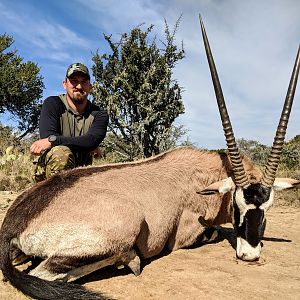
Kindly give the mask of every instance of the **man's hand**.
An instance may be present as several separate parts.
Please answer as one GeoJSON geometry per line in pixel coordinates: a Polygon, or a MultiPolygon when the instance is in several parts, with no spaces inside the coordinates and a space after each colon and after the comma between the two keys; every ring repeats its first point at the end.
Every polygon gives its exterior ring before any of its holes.
{"type": "Polygon", "coordinates": [[[44,151],[49,149],[51,148],[51,144],[48,140],[48,138],[46,138],[34,142],[30,147],[30,152],[34,155],[41,155],[44,151]]]}
{"type": "Polygon", "coordinates": [[[102,155],[101,151],[99,147],[97,147],[97,148],[91,151],[90,152],[91,156],[95,158],[101,158],[102,156],[102,155]]]}

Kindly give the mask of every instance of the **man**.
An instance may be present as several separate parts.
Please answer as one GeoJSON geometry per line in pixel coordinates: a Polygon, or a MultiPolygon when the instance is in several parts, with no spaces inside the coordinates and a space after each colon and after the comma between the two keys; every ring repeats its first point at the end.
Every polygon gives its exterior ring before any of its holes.
{"type": "Polygon", "coordinates": [[[90,75],[87,67],[80,63],[73,63],[67,70],[65,79],[62,83],[66,93],[58,96],[50,96],[44,101],[41,112],[39,128],[40,134],[40,140],[34,142],[30,148],[31,153],[39,156],[36,167],[35,174],[35,179],[37,182],[48,178],[62,170],[71,169],[79,166],[90,165],[94,156],[99,154],[98,147],[106,135],[108,120],[108,116],[106,112],[90,102],[88,96],[92,89],[90,81],[90,75]]]}

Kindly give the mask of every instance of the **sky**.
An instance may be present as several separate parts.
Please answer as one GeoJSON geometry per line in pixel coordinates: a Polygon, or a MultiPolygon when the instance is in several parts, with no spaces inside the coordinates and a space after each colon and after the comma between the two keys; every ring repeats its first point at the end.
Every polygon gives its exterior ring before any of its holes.
{"type": "MultiPolygon", "coordinates": [[[[62,83],[68,66],[74,62],[83,62],[90,68],[92,64],[92,57],[97,51],[102,54],[111,52],[102,34],[112,35],[113,40],[118,41],[122,33],[129,32],[141,23],[144,30],[153,23],[153,32],[159,39],[164,40],[165,19],[172,29],[178,18],[182,15],[179,27],[175,36],[175,42],[179,47],[183,41],[185,52],[185,58],[179,61],[173,72],[173,77],[183,89],[183,100],[186,112],[177,118],[175,124],[184,126],[188,131],[188,139],[198,147],[212,149],[225,148],[226,146],[204,49],[199,22],[199,13],[202,16],[217,68],[228,110],[236,138],[244,138],[248,140],[255,140],[266,145],[272,145],[300,41],[300,0],[292,0],[134,0],[0,0],[0,34],[6,33],[13,36],[14,40],[13,48],[17,49],[19,55],[26,61],[34,61],[40,68],[40,73],[44,78],[45,89],[42,98],[63,93],[62,83]]],[[[298,86],[285,140],[291,139],[300,132],[300,91],[298,86]]],[[[6,115],[0,115],[0,121],[6,125],[10,122],[6,115]]]]}

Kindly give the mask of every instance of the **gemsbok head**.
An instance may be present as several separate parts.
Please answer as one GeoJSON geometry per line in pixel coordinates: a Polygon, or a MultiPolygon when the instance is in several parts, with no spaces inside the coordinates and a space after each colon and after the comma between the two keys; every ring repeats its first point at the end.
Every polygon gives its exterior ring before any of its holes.
{"type": "Polygon", "coordinates": [[[241,156],[235,139],[233,130],[227,110],[222,90],[217,71],[203,22],[199,15],[203,39],[215,93],[228,149],[228,153],[233,168],[234,178],[234,182],[230,177],[218,185],[216,184],[205,189],[202,193],[207,194],[217,192],[224,193],[235,190],[232,194],[232,220],[237,236],[237,246],[236,253],[238,258],[249,261],[259,259],[261,250],[261,240],[263,236],[265,225],[265,213],[272,205],[274,198],[274,190],[279,190],[284,189],[298,183],[298,181],[285,178],[275,178],[275,177],[284,143],[287,126],[292,106],[298,77],[300,61],[299,48],[290,81],[285,101],[276,133],[271,152],[268,158],[262,178],[259,182],[250,183],[243,166],[241,156]]]}

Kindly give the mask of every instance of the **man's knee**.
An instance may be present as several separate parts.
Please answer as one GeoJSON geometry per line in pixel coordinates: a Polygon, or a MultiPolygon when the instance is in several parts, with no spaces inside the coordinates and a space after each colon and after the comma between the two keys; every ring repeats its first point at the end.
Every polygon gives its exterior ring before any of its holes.
{"type": "Polygon", "coordinates": [[[76,164],[74,155],[70,149],[66,146],[55,146],[45,153],[41,155],[36,163],[34,178],[36,182],[38,182],[50,177],[56,174],[61,171],[75,168],[76,164]]]}
{"type": "Polygon", "coordinates": [[[66,146],[56,146],[52,148],[51,148],[49,152],[46,155],[45,161],[46,173],[46,178],[48,178],[61,171],[75,168],[76,164],[74,155],[70,149],[66,146]]]}

